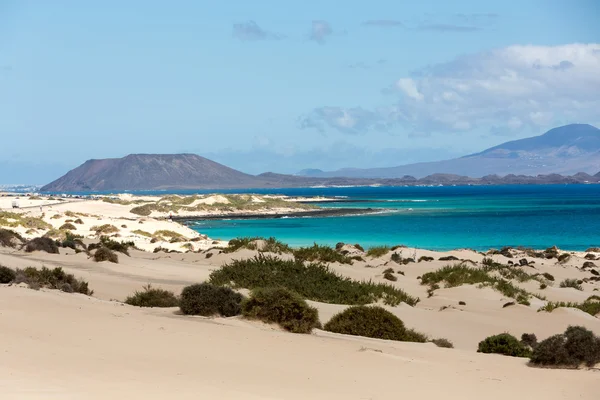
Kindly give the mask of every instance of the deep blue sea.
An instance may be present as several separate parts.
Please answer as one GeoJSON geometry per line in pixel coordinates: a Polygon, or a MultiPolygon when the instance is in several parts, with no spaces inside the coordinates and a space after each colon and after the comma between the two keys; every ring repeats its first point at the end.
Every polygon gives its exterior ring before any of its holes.
{"type": "MultiPolygon", "coordinates": [[[[273,236],[293,246],[310,245],[314,242],[333,245],[338,242],[359,243],[364,246],[404,244],[413,247],[441,250],[461,248],[487,249],[505,246],[521,246],[544,248],[554,245],[566,250],[584,250],[589,247],[600,246],[600,185],[511,185],[506,186],[383,187],[264,189],[218,191],[234,193],[282,194],[296,196],[336,196],[344,200],[364,200],[356,203],[340,202],[317,204],[324,207],[356,207],[377,209],[380,213],[376,215],[244,220],[197,221],[190,225],[194,229],[213,238],[228,239],[244,236],[273,236]]],[[[194,193],[212,193],[216,191],[178,191],[169,193],[189,194],[194,193]]],[[[168,192],[139,192],[149,194],[165,194],[168,192]]]]}

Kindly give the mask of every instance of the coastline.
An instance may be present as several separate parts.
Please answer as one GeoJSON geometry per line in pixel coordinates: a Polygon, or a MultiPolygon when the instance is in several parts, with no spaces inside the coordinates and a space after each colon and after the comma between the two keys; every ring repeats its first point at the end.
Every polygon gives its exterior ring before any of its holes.
{"type": "Polygon", "coordinates": [[[364,208],[366,209],[346,208],[322,208],[309,211],[302,211],[292,210],[281,212],[277,211],[272,213],[268,212],[252,213],[253,212],[204,215],[192,216],[173,216],[172,220],[180,222],[191,221],[237,219],[241,220],[254,219],[268,219],[291,218],[314,217],[332,217],[341,216],[364,215],[383,212],[383,209],[364,208]]]}

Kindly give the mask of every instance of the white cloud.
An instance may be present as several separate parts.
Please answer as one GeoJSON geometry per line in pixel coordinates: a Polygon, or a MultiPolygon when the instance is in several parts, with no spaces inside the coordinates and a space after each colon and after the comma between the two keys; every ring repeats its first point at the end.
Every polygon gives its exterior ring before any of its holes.
{"type": "MultiPolygon", "coordinates": [[[[558,46],[525,46],[517,45],[459,57],[449,62],[428,67],[415,72],[411,77],[400,77],[391,88],[399,96],[397,103],[384,110],[363,110],[355,116],[353,134],[364,128],[369,129],[374,126],[390,127],[396,124],[401,124],[420,134],[438,132],[479,130],[486,129],[499,134],[512,134],[528,127],[538,131],[561,123],[597,121],[600,108],[600,44],[570,44],[558,46]]],[[[348,109],[329,107],[342,115],[348,109]]],[[[342,130],[335,124],[327,123],[332,127],[342,130]]]]}
{"type": "Polygon", "coordinates": [[[333,34],[333,31],[330,25],[327,21],[319,20],[312,21],[311,31],[309,35],[310,40],[316,41],[317,43],[321,44],[325,43],[327,37],[333,34]]]}

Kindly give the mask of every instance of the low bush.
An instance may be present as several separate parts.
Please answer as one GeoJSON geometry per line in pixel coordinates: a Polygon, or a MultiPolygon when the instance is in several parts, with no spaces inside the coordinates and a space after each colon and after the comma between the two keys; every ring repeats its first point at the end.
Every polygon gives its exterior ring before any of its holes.
{"type": "Polygon", "coordinates": [[[225,317],[229,317],[237,315],[241,312],[241,305],[243,296],[229,288],[216,286],[209,283],[189,285],[183,289],[180,298],[179,305],[182,313],[188,315],[194,315],[209,316],[220,315],[225,317]]]}
{"type": "Polygon", "coordinates": [[[529,357],[531,353],[530,349],[513,336],[507,333],[503,333],[497,335],[491,336],[480,342],[478,346],[478,352],[499,354],[516,357],[529,357]]]}
{"type": "Polygon", "coordinates": [[[322,246],[315,243],[312,247],[302,247],[293,251],[295,259],[301,261],[313,261],[330,263],[335,262],[343,264],[351,264],[353,259],[343,254],[328,246],[322,246]]]}
{"type": "Polygon", "coordinates": [[[536,347],[538,343],[537,338],[535,334],[531,334],[525,333],[521,335],[521,343],[532,348],[532,349],[536,347]]]}
{"type": "Polygon", "coordinates": [[[333,272],[326,266],[314,263],[308,264],[298,260],[282,260],[278,258],[261,254],[251,259],[235,260],[210,274],[210,283],[217,285],[231,285],[235,288],[284,287],[297,293],[303,297],[311,300],[337,304],[362,305],[382,300],[385,304],[394,305],[404,302],[412,306],[417,303],[418,299],[410,296],[403,291],[390,285],[365,282],[354,281],[349,278],[340,276],[333,272]]]}
{"type": "Polygon", "coordinates": [[[412,331],[409,332],[402,321],[392,313],[379,306],[353,306],[333,316],[331,320],[324,325],[324,329],[331,332],[350,335],[367,337],[390,340],[405,341],[415,341],[424,342],[424,336],[412,331]]]}
{"type": "Polygon", "coordinates": [[[600,337],[595,336],[592,332],[581,326],[569,326],[564,333],[552,336],[540,342],[535,348],[531,357],[531,365],[563,367],[568,368],[577,368],[583,364],[591,368],[596,364],[600,363],[600,337]]]}
{"type": "Polygon", "coordinates": [[[125,303],[130,305],[142,307],[173,307],[178,306],[178,300],[173,292],[158,288],[154,288],[149,284],[144,286],[142,291],[137,291],[131,296],[127,297],[125,303]]]}
{"type": "Polygon", "coordinates": [[[560,283],[560,287],[563,288],[574,288],[581,291],[584,290],[577,279],[566,279],[560,283]]]}
{"type": "Polygon", "coordinates": [[[16,275],[15,271],[7,267],[0,265],[0,284],[7,284],[11,282],[16,279],[16,275]]]}
{"type": "Polygon", "coordinates": [[[80,218],[78,218],[74,220],[73,223],[76,224],[84,224],[83,220],[80,218]]]}
{"type": "Polygon", "coordinates": [[[286,330],[295,333],[310,333],[312,329],[321,326],[319,321],[317,309],[309,306],[303,298],[297,294],[287,289],[279,287],[280,288],[258,288],[253,290],[249,299],[243,302],[242,307],[242,312],[245,318],[257,319],[267,323],[276,323],[286,330]]]}
{"type": "Polygon", "coordinates": [[[28,252],[38,251],[42,251],[53,254],[58,254],[59,250],[57,245],[55,241],[50,238],[46,237],[40,237],[29,240],[25,246],[25,251],[28,252]]]}
{"type": "Polygon", "coordinates": [[[567,253],[563,253],[558,256],[558,262],[562,264],[563,264],[569,261],[571,257],[571,255],[567,253]]]}
{"type": "Polygon", "coordinates": [[[391,281],[396,281],[399,279],[392,273],[394,272],[384,272],[383,277],[385,279],[391,281]]]}
{"type": "Polygon", "coordinates": [[[142,216],[149,216],[156,207],[156,204],[143,204],[145,205],[137,206],[135,207],[130,210],[131,213],[142,216]]]}
{"type": "Polygon", "coordinates": [[[92,249],[104,247],[110,250],[122,253],[129,256],[129,248],[135,248],[135,245],[133,241],[123,242],[116,241],[109,238],[105,236],[102,236],[99,243],[90,244],[90,246],[88,246],[88,250],[92,250],[92,249]]]}
{"type": "Polygon", "coordinates": [[[112,263],[118,263],[118,256],[111,250],[105,247],[99,247],[94,253],[93,257],[94,261],[99,262],[108,261],[112,263]]]}
{"type": "Polygon", "coordinates": [[[387,254],[390,250],[391,249],[387,246],[373,246],[375,247],[370,247],[367,252],[366,255],[367,256],[375,258],[381,257],[387,254]]]}
{"type": "Polygon", "coordinates": [[[453,344],[450,340],[443,338],[437,338],[439,339],[434,339],[430,341],[433,343],[438,347],[447,348],[454,348],[453,344]]]}
{"type": "Polygon", "coordinates": [[[88,282],[77,279],[74,275],[65,273],[61,268],[50,269],[43,267],[39,270],[33,267],[29,267],[22,270],[18,268],[15,272],[16,276],[13,282],[18,283],[26,283],[30,287],[36,289],[42,287],[61,290],[67,292],[75,292],[90,296],[94,293],[89,288],[88,282]]]}
{"type": "Polygon", "coordinates": [[[439,258],[440,261],[456,261],[460,260],[456,257],[451,255],[447,256],[444,256],[439,258]]]}
{"type": "Polygon", "coordinates": [[[425,256],[421,256],[418,260],[418,262],[426,262],[433,261],[434,259],[433,257],[425,256]]]}
{"type": "Polygon", "coordinates": [[[91,226],[90,230],[95,232],[97,236],[98,235],[108,234],[115,233],[119,232],[119,228],[113,225],[109,224],[102,224],[104,225],[96,226],[91,226]]]}
{"type": "Polygon", "coordinates": [[[554,280],[555,282],[555,277],[549,273],[545,272],[547,273],[543,273],[542,276],[548,280],[553,282],[554,280]]]}
{"type": "Polygon", "coordinates": [[[62,225],[61,225],[59,229],[60,230],[76,230],[77,228],[74,224],[70,223],[66,223],[62,225]]]}
{"type": "Polygon", "coordinates": [[[5,247],[15,248],[23,244],[26,240],[19,234],[11,230],[5,229],[0,229],[0,246],[5,247]]]}

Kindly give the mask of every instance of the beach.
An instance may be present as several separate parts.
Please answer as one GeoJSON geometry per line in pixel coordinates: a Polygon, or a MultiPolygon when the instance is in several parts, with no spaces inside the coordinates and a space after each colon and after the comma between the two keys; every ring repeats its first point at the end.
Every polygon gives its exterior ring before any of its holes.
{"type": "MultiPolygon", "coordinates": [[[[570,325],[583,326],[600,336],[600,319],[574,307],[559,307],[549,312],[539,310],[549,302],[583,303],[600,290],[600,282],[594,278],[591,256],[600,257],[600,252],[551,250],[564,258],[548,258],[529,249],[513,249],[484,253],[472,250],[435,251],[403,247],[371,253],[354,245],[341,244],[336,251],[354,259],[350,262],[327,262],[331,271],[353,280],[389,284],[420,300],[414,305],[376,303],[404,321],[405,325],[432,338],[446,338],[455,348],[441,348],[432,343],[412,343],[345,335],[317,329],[306,335],[284,332],[279,326],[238,317],[183,316],[177,308],[141,308],[122,303],[126,298],[147,284],[179,294],[184,287],[205,281],[224,265],[261,255],[293,260],[292,253],[263,253],[260,242],[225,253],[227,242],[215,240],[169,219],[169,211],[154,211],[144,216],[130,212],[132,207],[157,202],[159,198],[122,197],[109,200],[50,200],[46,197],[21,202],[19,219],[4,214],[0,228],[11,229],[29,239],[50,233],[58,238],[66,234],[61,227],[72,223],[85,244],[97,243],[101,236],[134,244],[127,255],[119,253],[118,263],[96,262],[87,252],[62,247],[57,254],[0,246],[0,264],[13,269],[57,267],[89,283],[93,296],[42,288],[34,291],[23,284],[0,285],[0,373],[0,390],[7,399],[151,398],[197,398],[199,394],[209,398],[254,399],[392,399],[404,394],[424,398],[463,399],[487,398],[596,399],[600,383],[598,367],[575,370],[530,367],[524,358],[478,353],[478,343],[488,336],[508,332],[519,338],[523,333],[534,333],[539,341],[563,331],[570,325]],[[467,265],[473,268],[485,268],[486,259],[507,266],[506,272],[523,271],[529,278],[521,281],[515,277],[505,278],[529,295],[527,301],[510,296],[493,285],[471,284],[437,288],[424,284],[421,277],[449,265],[467,265]],[[568,278],[579,282],[579,288],[560,286],[568,278]],[[112,225],[118,230],[103,234],[97,227],[112,225]],[[395,281],[385,278],[390,267],[395,281]]],[[[349,305],[307,300],[317,311],[322,325],[349,305]]],[[[250,201],[263,207],[252,207],[251,212],[307,212],[303,207],[274,205],[272,209],[255,198],[250,201]]],[[[210,195],[183,201],[192,204],[223,204],[223,199],[210,195]]],[[[238,211],[206,209],[206,215],[238,211]]],[[[9,204],[3,197],[0,201],[4,212],[9,204]]]]}

